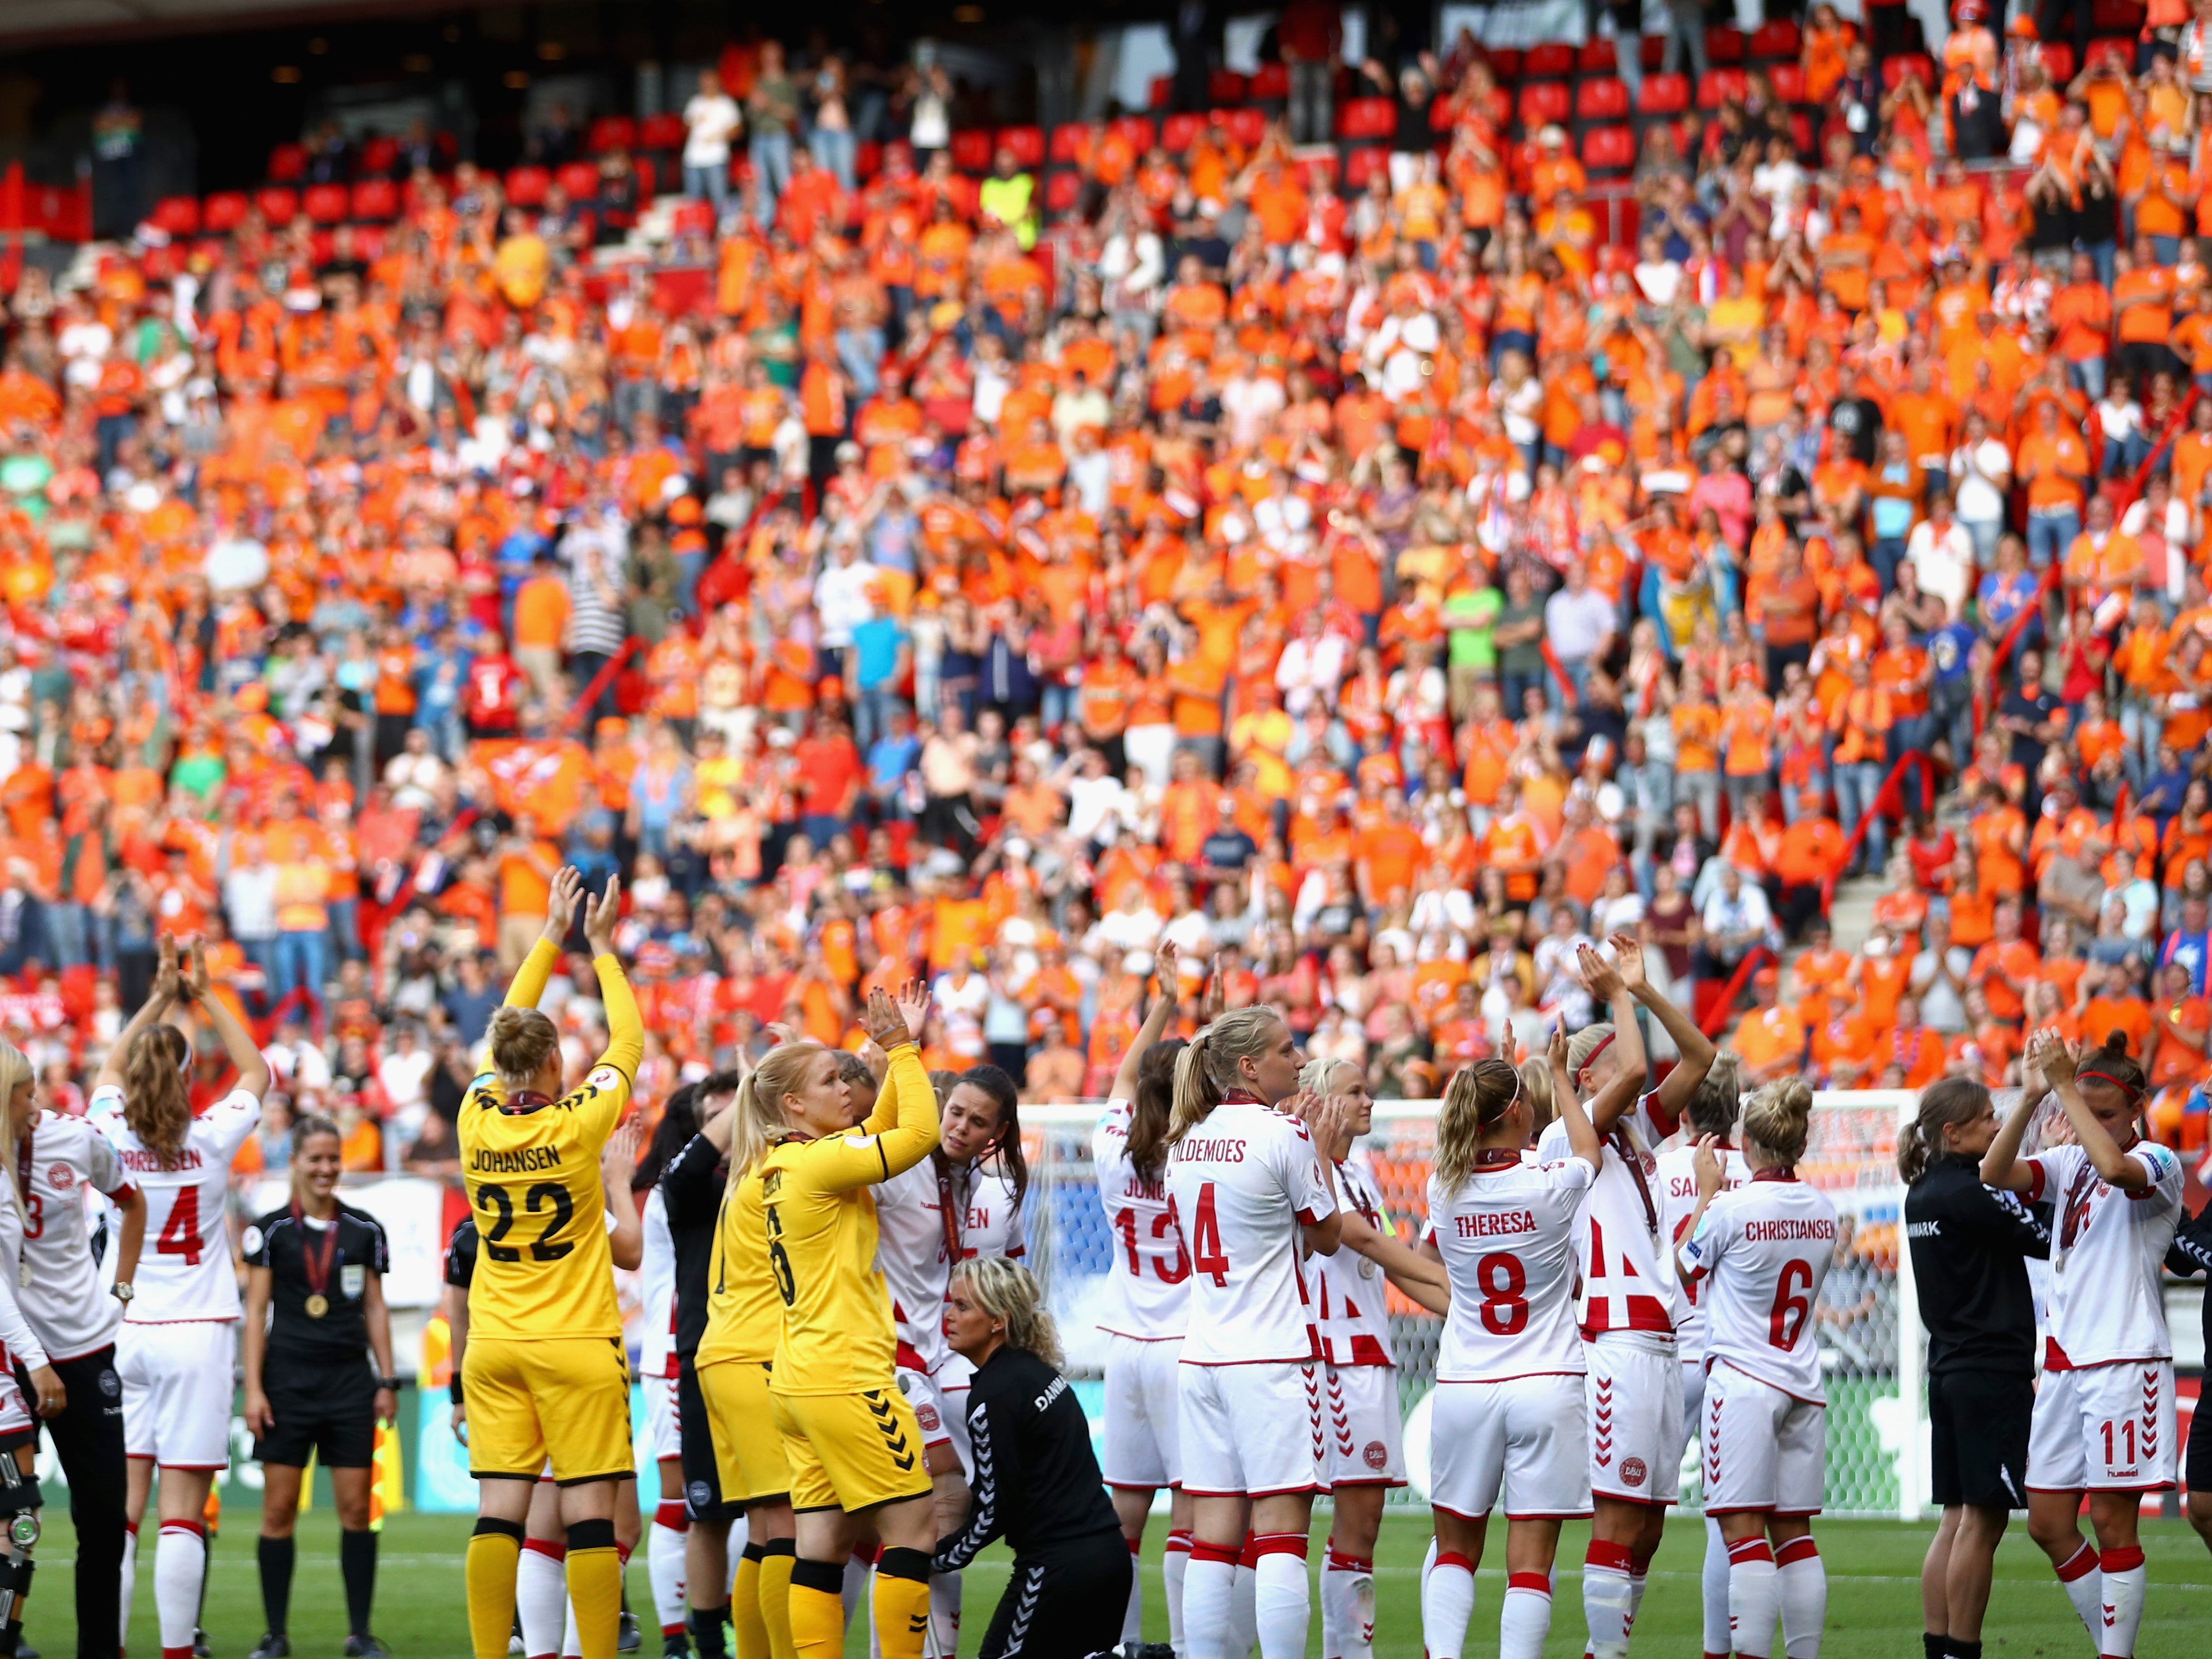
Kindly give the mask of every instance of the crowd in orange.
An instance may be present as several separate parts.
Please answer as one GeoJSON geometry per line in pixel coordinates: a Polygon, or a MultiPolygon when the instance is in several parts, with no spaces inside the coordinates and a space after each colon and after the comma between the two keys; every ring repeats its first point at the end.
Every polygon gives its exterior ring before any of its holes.
{"type": "MultiPolygon", "coordinates": [[[[2029,1024],[2130,1035],[2169,1139],[2203,1140],[2212,837],[2212,608],[2204,581],[2212,408],[2212,320],[2203,257],[2212,79],[2198,27],[2054,83],[2047,48],[1966,19],[1929,78],[1886,75],[1825,6],[1793,64],[1722,85],[1709,119],[1644,122],[1632,172],[1594,185],[1561,127],[1520,125],[1513,89],[1470,40],[1399,84],[1396,132],[1355,185],[1273,120],[1201,119],[1174,153],[1127,124],[1083,126],[1039,178],[1003,153],[981,180],[897,143],[854,190],[802,160],[769,226],[679,216],[661,264],[595,262],[589,202],[513,206],[489,173],[418,173],[375,249],[252,216],[221,240],[113,249],[80,288],[24,270],[9,298],[0,386],[0,806],[6,817],[0,1018],[64,1103],[146,986],[159,934],[205,932],[228,993],[264,1024],[292,1103],[340,1113],[356,1166],[445,1168],[470,1045],[541,917],[558,863],[626,876],[625,941],[650,1030],[641,1099],[786,1027],[838,1043],[869,987],[933,975],[932,1066],[999,1060],[1039,1099],[1097,1094],[1133,1035],[1153,946],[1220,965],[1228,1001],[1277,1004],[1311,1051],[1361,1060],[1378,1094],[1427,1095],[1455,1065],[1591,1017],[1571,969],[1577,943],[1625,931],[1761,1075],[1804,1068],[1831,1086],[1917,1086],[1954,1070],[2008,1081],[2029,1024]],[[1870,937],[1847,951],[1826,930],[1829,888],[1854,872],[1882,878],[1870,937]],[[2001,166],[1958,160],[1981,98],[2002,110],[2001,166]]],[[[580,1064],[599,1015],[581,964],[551,990],[580,1064]]]]}

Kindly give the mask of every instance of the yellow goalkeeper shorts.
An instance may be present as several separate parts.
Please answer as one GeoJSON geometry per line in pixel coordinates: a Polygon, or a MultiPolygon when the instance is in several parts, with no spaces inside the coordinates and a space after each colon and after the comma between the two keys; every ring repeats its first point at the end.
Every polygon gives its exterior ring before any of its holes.
{"type": "Polygon", "coordinates": [[[929,1495],[933,1489],[918,1423],[904,1395],[893,1385],[855,1394],[815,1395],[775,1393],[771,1385],[775,1419],[789,1468],[791,1503],[794,1511],[841,1509],[852,1513],[890,1502],[929,1495]]]}
{"type": "Polygon", "coordinates": [[[770,1365],[756,1360],[728,1359],[698,1366],[696,1374],[706,1407],[723,1500],[746,1506],[788,1497],[792,1477],[769,1390],[770,1365]]]}
{"type": "Polygon", "coordinates": [[[561,1485],[634,1474],[629,1411],[629,1380],[622,1342],[610,1338],[558,1338],[531,1340],[477,1339],[467,1343],[462,1368],[471,1473],[475,1477],[537,1480],[550,1461],[553,1480],[561,1485]]]}

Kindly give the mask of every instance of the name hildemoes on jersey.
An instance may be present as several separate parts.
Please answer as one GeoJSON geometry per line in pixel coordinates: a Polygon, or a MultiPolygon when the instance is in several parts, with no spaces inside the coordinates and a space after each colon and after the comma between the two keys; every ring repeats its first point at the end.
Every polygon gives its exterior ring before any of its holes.
{"type": "Polygon", "coordinates": [[[508,1150],[478,1148],[471,1158],[470,1168],[475,1171],[489,1174],[517,1174],[557,1169],[562,1164],[559,1149],[549,1146],[532,1146],[508,1150]]]}
{"type": "Polygon", "coordinates": [[[1180,1162],[1203,1161],[1220,1164],[1237,1164],[1244,1161],[1246,1143],[1243,1139],[1205,1139],[1188,1137],[1176,1144],[1172,1154],[1180,1162]]]}

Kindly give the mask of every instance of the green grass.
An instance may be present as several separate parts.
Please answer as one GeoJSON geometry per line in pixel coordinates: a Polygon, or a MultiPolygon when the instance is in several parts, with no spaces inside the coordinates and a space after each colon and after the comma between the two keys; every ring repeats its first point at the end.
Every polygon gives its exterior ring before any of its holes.
{"type": "MultiPolygon", "coordinates": [[[[1917,1568],[1930,1528],[1892,1522],[1832,1522],[1817,1524],[1832,1586],[1824,1659],[1917,1659],[1920,1656],[1917,1568]]],[[[465,1517],[403,1514],[385,1527],[376,1629],[398,1659],[467,1659],[461,1557],[471,1523],[465,1517]]],[[[2091,1647],[2044,1561],[2017,1521],[1998,1555],[1998,1582],[1984,1638],[1990,1657],[2081,1659],[2091,1647]]],[[[2184,1523],[2154,1522],[2144,1532],[2152,1584],[2138,1651],[2142,1659],[2193,1659],[2212,1650],[2212,1558],[2184,1523]]],[[[1701,1525],[1692,1516],[1672,1523],[1638,1621],[1635,1652],[1656,1659],[1684,1659],[1698,1652],[1701,1525]]],[[[252,1513],[234,1506],[215,1546],[206,1621],[217,1659],[243,1659],[263,1632],[252,1513]]],[[[298,1659],[337,1659],[344,1634],[343,1592],[336,1564],[336,1520],[326,1512],[302,1517],[291,1622],[298,1659]]],[[[1379,1547],[1376,1651],[1384,1659],[1420,1659],[1418,1568],[1429,1535],[1424,1519],[1392,1516],[1379,1547]]],[[[52,1659],[70,1659],[75,1646],[68,1565],[72,1545],[65,1514],[52,1510],[26,1633],[52,1659]]],[[[1567,1659],[1583,1651],[1578,1572],[1584,1534],[1571,1526],[1562,1540],[1559,1593],[1547,1655],[1567,1659]]],[[[1006,1575],[1004,1555],[996,1553],[968,1572],[965,1652],[971,1656],[1006,1575]]],[[[1482,1571],[1467,1659],[1495,1656],[1502,1571],[1482,1571]]],[[[137,1656],[157,1655],[149,1551],[142,1556],[130,1649],[137,1656]]],[[[1147,1637],[1165,1639],[1157,1557],[1165,1523],[1157,1519],[1147,1541],[1147,1637]]],[[[649,1589],[641,1556],[629,1577],[633,1607],[650,1608],[649,1589]]],[[[848,1652],[865,1659],[866,1637],[856,1624],[848,1652]]],[[[1319,1655],[1318,1600],[1309,1654],[1319,1655]]],[[[648,1636],[644,1659],[658,1659],[657,1642],[648,1636]]],[[[1315,1559],[1327,1522],[1316,1517],[1315,1559]]]]}

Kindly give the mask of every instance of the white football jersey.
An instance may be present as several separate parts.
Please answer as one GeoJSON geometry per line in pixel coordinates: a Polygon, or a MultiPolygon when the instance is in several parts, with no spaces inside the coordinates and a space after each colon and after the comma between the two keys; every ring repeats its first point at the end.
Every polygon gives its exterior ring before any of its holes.
{"type": "Polygon", "coordinates": [[[1443,1193],[1432,1176],[1427,1198],[1434,1238],[1451,1283],[1451,1303],[1439,1351],[1437,1375],[1439,1382],[1490,1382],[1544,1374],[1583,1374],[1587,1368],[1575,1308],[1577,1218],[1598,1172],[1579,1156],[1551,1162],[1520,1162],[1474,1173],[1456,1192],[1443,1193]]]}
{"type": "Polygon", "coordinates": [[[874,1188],[878,1231],[878,1261],[890,1291],[900,1352],[897,1363],[908,1369],[936,1373],[951,1355],[942,1327],[952,1260],[987,1255],[1020,1258],[1025,1252],[1021,1221],[1010,1184],[996,1173],[972,1170],[965,1176],[966,1203],[961,1213],[947,1220],[947,1197],[959,1202],[952,1186],[963,1181],[960,1170],[948,1170],[941,1179],[937,1159],[932,1157],[874,1188]]]}
{"type": "Polygon", "coordinates": [[[1108,1313],[1098,1328],[1108,1333],[1144,1341],[1179,1340],[1184,1334],[1188,1308],[1190,1266],[1187,1247],[1170,1207],[1164,1165],[1160,1177],[1148,1180],[1131,1165],[1127,1147],[1133,1102],[1120,1097],[1110,1101],[1093,1135],[1092,1148],[1096,1176],[1114,1248],[1109,1265],[1108,1313]]]}
{"type": "Polygon", "coordinates": [[[70,1360],[112,1343],[124,1309],[107,1291],[100,1265],[91,1255],[91,1228],[82,1188],[85,1185],[119,1202],[135,1191],[112,1143],[86,1119],[44,1110],[18,1143],[16,1176],[24,1204],[22,1257],[29,1267],[28,1280],[16,1292],[22,1311],[52,1358],[70,1360]]]}
{"type": "Polygon", "coordinates": [[[173,1162],[144,1147],[124,1118],[122,1091],[111,1085],[94,1090],[88,1115],[115,1147],[123,1171],[146,1197],[145,1243],[134,1278],[134,1297],[123,1316],[127,1325],[238,1319],[241,1310],[225,1222],[229,1171],[237,1151],[258,1122],[262,1102],[246,1090],[234,1090],[191,1121],[183,1148],[173,1162]]]}
{"type": "MultiPolygon", "coordinates": [[[[1681,1284],[1674,1269],[1674,1253],[1686,1236],[1698,1199],[1694,1143],[1686,1141],[1659,1152],[1654,1192],[1661,1216],[1662,1235],[1659,1265],[1662,1277],[1673,1286],[1672,1305],[1680,1359],[1686,1363],[1703,1359],[1707,1322],[1697,1284],[1681,1284]]],[[[1740,1148],[1721,1148],[1723,1190],[1733,1190],[1749,1182],[1752,1173],[1740,1148]]]]}
{"type": "Polygon", "coordinates": [[[1319,1340],[1302,1258],[1301,1225],[1324,1221],[1336,1208],[1306,1127],[1247,1095],[1224,1101],[1170,1148],[1167,1184],[1174,1215],[1189,1249],[1192,1270],[1189,1319],[1181,1359],[1190,1364],[1308,1363],[1319,1357],[1319,1340]]]}
{"type": "MultiPolygon", "coordinates": [[[[1673,1334],[1673,1275],[1661,1265],[1656,1158],[1651,1149],[1674,1129],[1661,1117],[1655,1091],[1643,1095],[1606,1139],[1602,1163],[1584,1201],[1575,1243],[1582,1278],[1577,1314],[1585,1340],[1609,1331],[1636,1331],[1662,1338],[1673,1334]]],[[[1570,1156],[1564,1121],[1554,1120],[1538,1139],[1538,1160],[1555,1163],[1570,1156]]]]}
{"type": "Polygon", "coordinates": [[[1680,1250],[1688,1282],[1698,1285],[1706,1319],[1705,1356],[1709,1364],[1718,1359],[1796,1399],[1825,1404],[1814,1306],[1832,1262],[1837,1236],[1836,1212],[1823,1194],[1796,1176],[1761,1176],[1740,1188],[1717,1194],[1680,1250]]]}
{"type": "Polygon", "coordinates": [[[20,1361],[32,1370],[49,1362],[51,1356],[40,1335],[26,1317],[18,1296],[28,1293],[20,1286],[18,1270],[24,1231],[21,1215],[15,1203],[0,1196],[0,1417],[9,1417],[24,1407],[12,1374],[13,1363],[20,1361]]]}
{"type": "Polygon", "coordinates": [[[2151,1186],[2134,1194],[2112,1187],[2098,1176],[2085,1149],[2076,1145],[2058,1146],[2027,1160],[2033,1173],[2028,1201],[2049,1199],[2053,1205],[2045,1368],[2062,1369],[2117,1362],[2172,1358],[2172,1348],[2162,1298],[2160,1267],[2183,1211],[2185,1174],[2179,1157],[2164,1146],[2142,1139],[2127,1153],[2151,1176],[2151,1186]]]}
{"type": "MultiPolygon", "coordinates": [[[[1325,1358],[1334,1366],[1392,1366],[1395,1362],[1389,1328],[1382,1273],[1375,1262],[1349,1248],[1340,1248],[1334,1255],[1314,1258],[1319,1329],[1325,1358]]],[[[1358,1212],[1375,1231],[1395,1237],[1395,1229],[1382,1207],[1380,1197],[1362,1161],[1352,1158],[1335,1164],[1337,1188],[1342,1207],[1358,1212]]]]}
{"type": "Polygon", "coordinates": [[[675,1253],[662,1193],[657,1183],[647,1194],[641,1215],[642,1245],[639,1376],[674,1378],[679,1375],[674,1338],[676,1314],[675,1253]]]}

